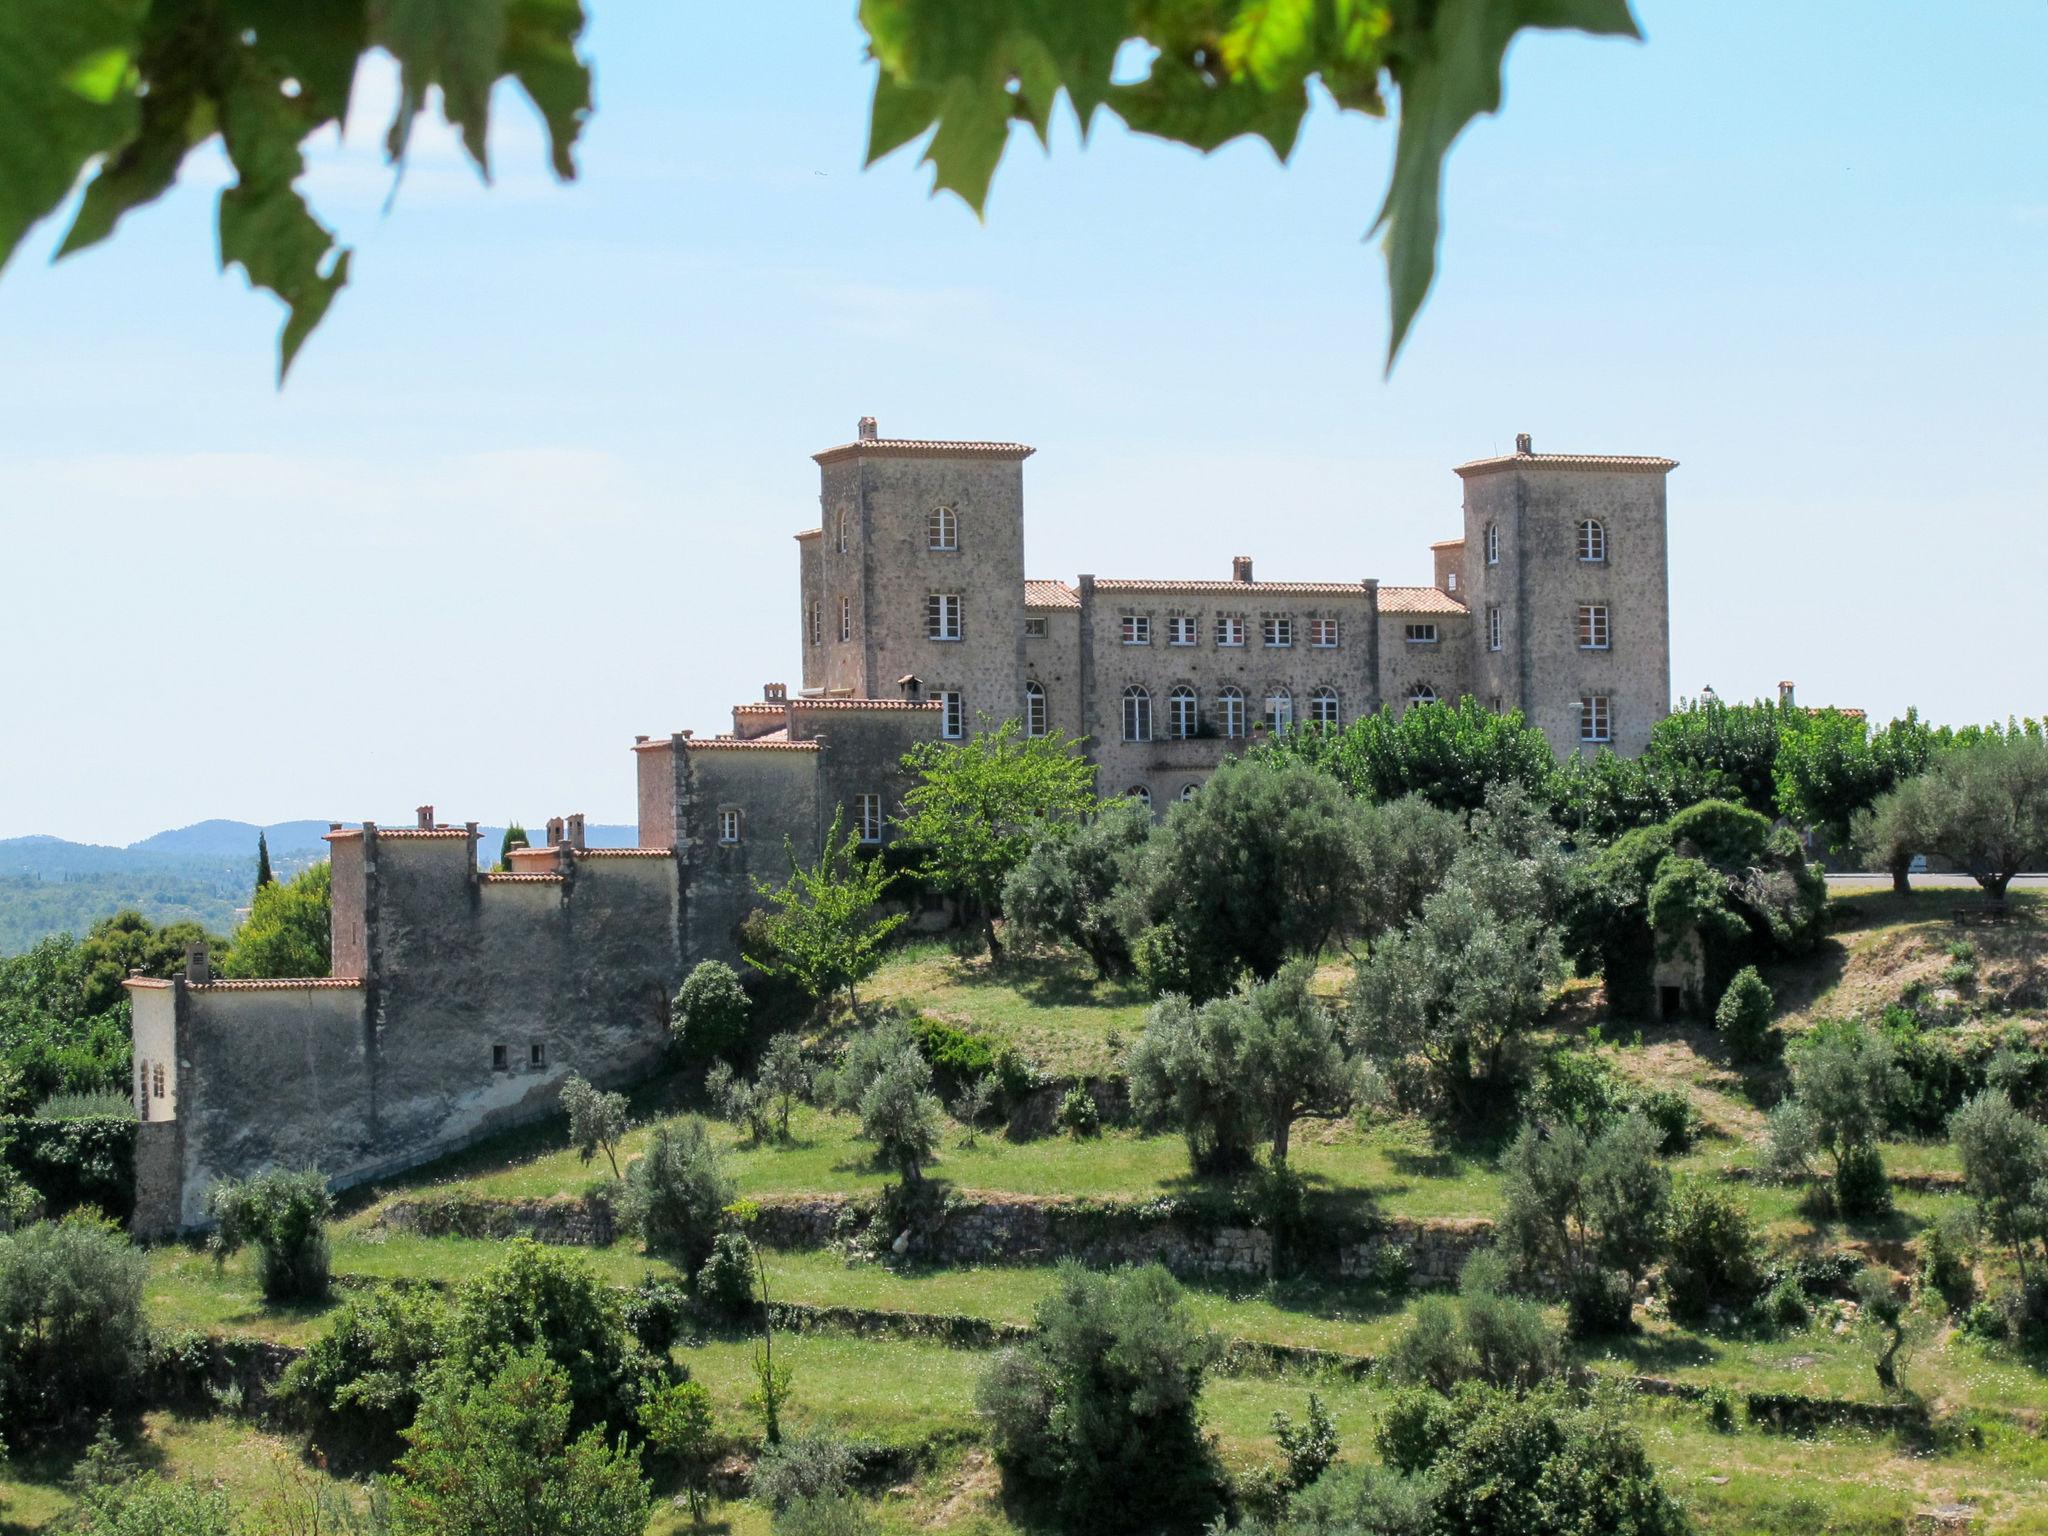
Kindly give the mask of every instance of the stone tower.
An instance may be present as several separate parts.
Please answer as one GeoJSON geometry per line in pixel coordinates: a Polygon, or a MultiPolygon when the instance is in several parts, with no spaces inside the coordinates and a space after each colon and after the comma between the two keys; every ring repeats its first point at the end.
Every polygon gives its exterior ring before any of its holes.
{"type": "Polygon", "coordinates": [[[1023,444],[883,438],[871,418],[862,418],[856,440],[813,456],[821,469],[821,527],[800,535],[804,692],[884,699],[909,695],[946,699],[949,734],[972,729],[979,714],[998,720],[1020,713],[1024,606],[1022,463],[1033,450],[1023,444]]]}
{"type": "Polygon", "coordinates": [[[1660,457],[1535,453],[1529,435],[1521,434],[1514,453],[1458,466],[1465,491],[1461,594],[1471,611],[1470,692],[1495,708],[1520,708],[1560,755],[1608,747],[1624,756],[1641,753],[1656,722],[1669,712],[1669,678],[1666,477],[1676,461],[1660,457]]]}

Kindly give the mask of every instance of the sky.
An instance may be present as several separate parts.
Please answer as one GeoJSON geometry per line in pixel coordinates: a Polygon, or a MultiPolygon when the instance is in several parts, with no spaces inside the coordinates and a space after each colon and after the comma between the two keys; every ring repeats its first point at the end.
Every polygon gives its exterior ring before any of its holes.
{"type": "Polygon", "coordinates": [[[632,737],[729,728],[729,705],[799,674],[794,532],[818,522],[815,453],[877,415],[884,435],[1024,440],[1029,573],[1217,577],[1243,552],[1266,579],[1430,580],[1427,543],[1459,531],[1457,464],[1533,434],[1538,450],[1669,454],[1672,695],[1759,696],[1794,678],[1802,700],[1958,722],[2047,712],[2048,119],[2038,86],[2048,7],[2022,0],[1927,8],[1894,0],[1636,0],[1647,42],[1527,33],[1509,53],[1505,111],[1470,128],[1449,160],[1439,282],[1390,378],[1381,254],[1364,239],[1387,181],[1393,128],[1319,103],[1288,166],[1253,142],[1205,158],[1099,120],[1085,147],[1069,118],[1046,153],[1018,129],[982,220],[931,186],[915,147],[862,170],[873,71],[846,1],[707,8],[592,0],[597,103],[569,186],[551,180],[533,111],[510,87],[497,94],[487,189],[442,130],[421,133],[397,194],[378,150],[395,92],[383,61],[365,64],[347,134],[313,141],[305,191],[354,252],[351,281],[280,391],[273,380],[279,307],[215,265],[214,200],[229,176],[211,152],[102,248],[50,266],[62,219],[38,229],[0,277],[0,831],[118,844],[208,817],[405,820],[424,801],[449,820],[633,819],[632,737]]]}

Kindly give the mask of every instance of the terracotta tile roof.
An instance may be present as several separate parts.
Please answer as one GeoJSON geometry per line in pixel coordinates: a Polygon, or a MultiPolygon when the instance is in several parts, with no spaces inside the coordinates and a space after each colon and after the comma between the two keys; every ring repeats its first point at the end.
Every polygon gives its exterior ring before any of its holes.
{"type": "Polygon", "coordinates": [[[1313,582],[1244,582],[1233,580],[1188,580],[1098,579],[1094,584],[1097,591],[1214,594],[1273,595],[1311,595],[1364,596],[1366,589],[1363,582],[1337,583],[1313,582]]]}
{"type": "Polygon", "coordinates": [[[563,876],[559,873],[527,872],[502,872],[488,871],[481,874],[479,878],[486,882],[562,882],[563,876]]]}
{"type": "Polygon", "coordinates": [[[749,702],[733,706],[732,712],[736,714],[780,714],[786,711],[786,702],[749,702]]]}
{"type": "Polygon", "coordinates": [[[1383,613],[1420,613],[1465,614],[1469,611],[1461,601],[1432,586],[1381,586],[1379,606],[1383,613]]]}
{"type": "Polygon", "coordinates": [[[1035,448],[1020,443],[971,440],[942,440],[869,438],[839,445],[813,455],[814,461],[822,465],[862,456],[927,457],[1023,458],[1035,453],[1035,448]]]}
{"type": "Polygon", "coordinates": [[[672,858],[674,850],[669,847],[619,847],[615,848],[588,848],[577,851],[577,858],[672,858]]]}
{"type": "Polygon", "coordinates": [[[1057,608],[1078,608],[1079,600],[1075,590],[1063,581],[1034,579],[1027,579],[1025,583],[1025,602],[1027,607],[1057,608]]]}
{"type": "MultiPolygon", "coordinates": [[[[411,827],[389,827],[380,825],[377,829],[379,839],[396,838],[423,839],[466,839],[469,835],[467,828],[451,827],[437,827],[430,829],[411,827]]],[[[345,828],[322,835],[323,839],[330,842],[361,837],[361,828],[345,828]]]]}
{"type": "Polygon", "coordinates": [[[941,708],[939,700],[913,701],[897,699],[865,698],[822,698],[816,699],[794,698],[788,701],[792,710],[853,710],[857,711],[902,710],[935,711],[941,708]]]}
{"type": "Polygon", "coordinates": [[[668,751],[672,744],[671,740],[665,736],[635,743],[632,750],[636,752],[668,751]]]}
{"type": "Polygon", "coordinates": [[[799,541],[821,537],[823,531],[821,526],[802,530],[793,535],[793,538],[799,541]]]}
{"type": "Polygon", "coordinates": [[[814,752],[820,750],[820,743],[813,741],[768,741],[723,737],[702,740],[693,739],[686,743],[687,750],[692,752],[708,750],[801,751],[814,752]]]}
{"type": "Polygon", "coordinates": [[[1454,473],[1464,477],[1512,469],[1543,469],[1648,471],[1668,471],[1676,467],[1678,461],[1656,456],[1628,455],[1534,454],[1509,454],[1471,461],[1455,466],[1454,473]]]}

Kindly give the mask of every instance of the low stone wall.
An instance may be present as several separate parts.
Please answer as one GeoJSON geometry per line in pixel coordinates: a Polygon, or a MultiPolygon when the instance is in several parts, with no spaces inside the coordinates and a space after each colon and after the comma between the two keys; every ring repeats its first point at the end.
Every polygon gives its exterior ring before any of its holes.
{"type": "Polygon", "coordinates": [[[1474,1251],[1493,1244],[1494,1223],[1483,1219],[1427,1221],[1392,1220],[1365,1240],[1342,1245],[1338,1251],[1338,1272],[1345,1279],[1366,1279],[1380,1276],[1381,1249],[1394,1249],[1405,1259],[1409,1286],[1424,1289],[1454,1288],[1463,1265],[1474,1251]]]}
{"type": "Polygon", "coordinates": [[[385,1229],[426,1237],[458,1237],[502,1240],[524,1235],[546,1244],[572,1246],[609,1246],[617,1236],[615,1213],[608,1201],[571,1198],[509,1200],[454,1196],[395,1201],[378,1214],[377,1225],[385,1229]]]}

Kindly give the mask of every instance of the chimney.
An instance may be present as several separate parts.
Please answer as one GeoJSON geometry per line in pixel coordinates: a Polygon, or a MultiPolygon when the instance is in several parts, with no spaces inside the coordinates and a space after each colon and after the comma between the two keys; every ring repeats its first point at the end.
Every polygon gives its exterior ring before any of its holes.
{"type": "Polygon", "coordinates": [[[560,817],[550,817],[546,824],[546,845],[551,847],[561,844],[564,840],[564,820],[560,817]]]}
{"type": "Polygon", "coordinates": [[[1789,680],[1783,680],[1778,683],[1778,704],[1781,709],[1792,709],[1795,705],[1795,692],[1794,683],[1789,680]]]}
{"type": "Polygon", "coordinates": [[[566,820],[566,839],[573,848],[579,851],[585,849],[585,817],[583,813],[576,813],[568,816],[566,820]]]}
{"type": "Polygon", "coordinates": [[[1232,559],[1232,579],[1236,582],[1249,584],[1253,582],[1253,557],[1240,555],[1232,559]]]}
{"type": "Polygon", "coordinates": [[[787,685],[783,683],[769,683],[764,685],[763,696],[765,702],[779,704],[787,703],[788,694],[787,685]]]}
{"type": "Polygon", "coordinates": [[[651,738],[645,734],[636,734],[635,739],[635,745],[645,744],[651,738]]]}
{"type": "Polygon", "coordinates": [[[186,979],[189,984],[200,985],[210,983],[212,979],[208,947],[204,940],[193,940],[187,944],[186,979]]]}
{"type": "Polygon", "coordinates": [[[914,674],[906,674],[898,679],[898,685],[904,699],[909,702],[919,702],[923,682],[914,674]]]}
{"type": "Polygon", "coordinates": [[[1516,455],[1521,456],[1533,456],[1532,435],[1526,432],[1516,434],[1516,455]]]}
{"type": "Polygon", "coordinates": [[[434,817],[434,807],[430,805],[423,805],[416,808],[417,824],[419,830],[432,830],[435,824],[434,817]]]}
{"type": "Polygon", "coordinates": [[[878,439],[878,424],[876,418],[872,416],[864,416],[859,418],[857,430],[858,439],[862,441],[872,441],[878,439]]]}

